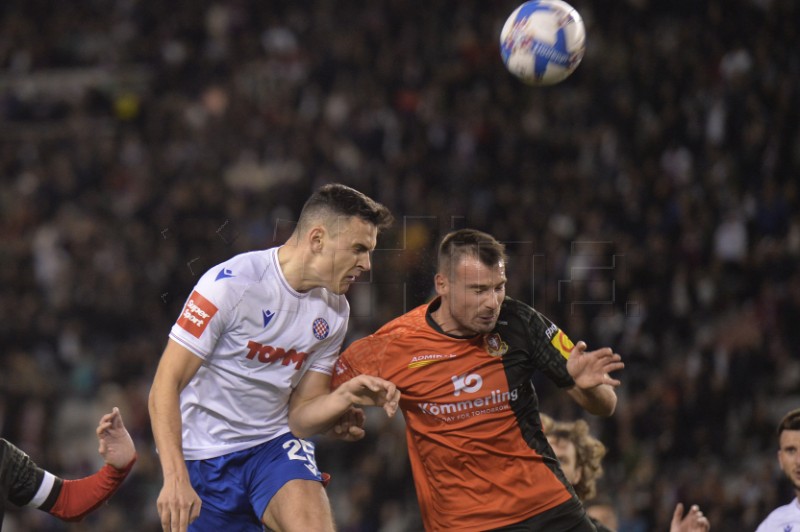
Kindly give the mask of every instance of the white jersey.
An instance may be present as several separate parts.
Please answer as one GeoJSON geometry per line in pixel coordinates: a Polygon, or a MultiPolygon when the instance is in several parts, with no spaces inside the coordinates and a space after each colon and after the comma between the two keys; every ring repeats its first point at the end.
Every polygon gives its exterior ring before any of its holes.
{"type": "Polygon", "coordinates": [[[184,457],[189,460],[208,459],[255,446],[288,432],[288,403],[290,395],[307,371],[331,374],[347,329],[349,305],[345,297],[319,287],[302,294],[291,288],[280,269],[276,248],[241,254],[209,270],[200,278],[170,333],[171,338],[203,359],[202,366],[180,395],[184,457]]]}
{"type": "Polygon", "coordinates": [[[779,507],[772,511],[766,519],[757,528],[756,532],[800,532],[800,501],[796,497],[793,501],[786,505],[779,507]]]}

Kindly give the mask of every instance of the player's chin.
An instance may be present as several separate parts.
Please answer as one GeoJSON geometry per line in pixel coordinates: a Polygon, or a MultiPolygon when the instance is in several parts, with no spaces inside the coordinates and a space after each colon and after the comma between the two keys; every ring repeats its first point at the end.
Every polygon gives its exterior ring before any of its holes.
{"type": "Polygon", "coordinates": [[[481,334],[485,334],[493,331],[496,325],[497,320],[496,318],[488,319],[479,318],[473,321],[473,328],[477,333],[481,334]]]}
{"type": "Polygon", "coordinates": [[[339,283],[339,285],[332,291],[338,295],[342,295],[347,293],[350,288],[351,284],[350,282],[344,281],[339,283]]]}

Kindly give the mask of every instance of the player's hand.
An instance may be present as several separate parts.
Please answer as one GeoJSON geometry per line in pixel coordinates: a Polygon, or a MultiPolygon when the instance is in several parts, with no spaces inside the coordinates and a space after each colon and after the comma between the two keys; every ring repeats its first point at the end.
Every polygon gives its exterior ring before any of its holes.
{"type": "Polygon", "coordinates": [[[670,526],[670,532],[707,532],[711,529],[709,520],[705,517],[697,505],[692,505],[687,514],[683,517],[683,510],[684,508],[682,503],[677,503],[670,526]]]}
{"type": "Polygon", "coordinates": [[[122,470],[129,466],[136,456],[135,446],[130,435],[124,425],[121,414],[118,408],[114,407],[111,413],[105,414],[100,420],[96,432],[99,443],[99,447],[98,451],[106,463],[119,470],[122,470]]]}
{"type": "Polygon", "coordinates": [[[345,441],[357,441],[361,439],[365,436],[364,423],[365,425],[365,415],[363,409],[351,407],[348,411],[343,414],[332,428],[327,433],[329,437],[345,441]]]}
{"type": "Polygon", "coordinates": [[[611,378],[609,373],[622,369],[624,365],[619,354],[614,353],[610,348],[603,348],[593,351],[586,352],[587,347],[585,342],[579,341],[573,348],[567,363],[567,369],[579,389],[588,389],[596,387],[602,384],[607,384],[615,387],[621,384],[619,380],[611,378]]]}
{"type": "Polygon", "coordinates": [[[187,480],[182,481],[165,478],[164,485],[157,500],[157,505],[163,532],[186,532],[189,526],[199,515],[202,503],[199,497],[187,480]]]}
{"type": "Polygon", "coordinates": [[[400,396],[400,392],[393,383],[378,377],[361,374],[341,384],[334,393],[342,393],[350,403],[351,405],[362,406],[379,406],[383,407],[389,417],[394,416],[398,407],[400,396]]]}

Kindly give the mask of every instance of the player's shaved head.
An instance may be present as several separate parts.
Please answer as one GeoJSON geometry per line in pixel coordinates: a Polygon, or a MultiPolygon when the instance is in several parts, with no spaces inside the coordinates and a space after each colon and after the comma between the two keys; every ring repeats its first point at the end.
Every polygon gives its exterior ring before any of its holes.
{"type": "Polygon", "coordinates": [[[437,272],[450,278],[455,267],[464,256],[469,256],[477,258],[484,265],[492,267],[501,262],[506,263],[505,246],[489,234],[473,229],[462,229],[448,233],[443,239],[439,247],[437,266],[437,272]]]}
{"type": "Polygon", "coordinates": [[[317,224],[322,224],[330,231],[335,234],[338,226],[338,222],[343,218],[357,217],[377,227],[379,231],[384,229],[391,225],[393,218],[388,208],[353,188],[340,184],[329,184],[323,186],[310,196],[304,205],[298,221],[297,232],[302,234],[317,224]]]}

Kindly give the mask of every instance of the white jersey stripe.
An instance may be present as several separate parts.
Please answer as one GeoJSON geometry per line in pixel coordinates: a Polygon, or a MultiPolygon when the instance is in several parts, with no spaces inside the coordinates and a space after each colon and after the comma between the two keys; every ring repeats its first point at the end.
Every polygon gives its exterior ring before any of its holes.
{"type": "Polygon", "coordinates": [[[47,499],[55,483],[55,476],[44,470],[44,477],[36,493],[26,506],[28,507],[37,508],[41,506],[47,499]]]}

